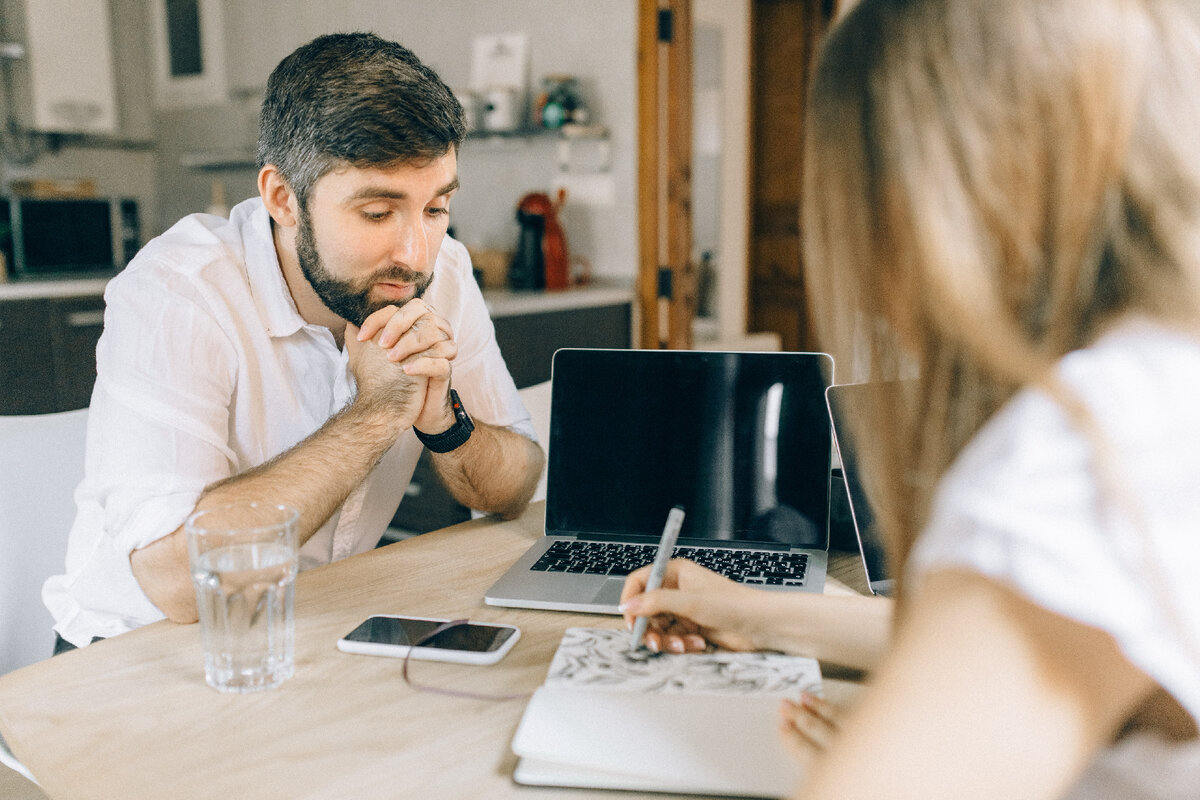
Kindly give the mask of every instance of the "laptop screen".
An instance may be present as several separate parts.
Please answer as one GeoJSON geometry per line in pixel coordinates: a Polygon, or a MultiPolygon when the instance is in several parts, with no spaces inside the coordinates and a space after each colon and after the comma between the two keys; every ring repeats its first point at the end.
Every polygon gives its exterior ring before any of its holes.
{"type": "Polygon", "coordinates": [[[679,541],[717,540],[825,548],[827,544],[831,437],[824,392],[832,377],[833,360],[826,354],[809,353],[564,349],[554,355],[546,515],[547,533],[652,537],[657,540],[670,507],[680,503],[687,511],[679,541]]]}
{"type": "Polygon", "coordinates": [[[848,384],[829,387],[827,392],[829,411],[834,431],[835,443],[840,459],[842,476],[869,586],[874,594],[891,594],[893,583],[887,568],[884,544],[873,514],[862,478],[859,460],[851,437],[847,419],[851,414],[866,414],[867,404],[877,393],[884,392],[883,400],[900,391],[898,384],[882,383],[848,384]]]}

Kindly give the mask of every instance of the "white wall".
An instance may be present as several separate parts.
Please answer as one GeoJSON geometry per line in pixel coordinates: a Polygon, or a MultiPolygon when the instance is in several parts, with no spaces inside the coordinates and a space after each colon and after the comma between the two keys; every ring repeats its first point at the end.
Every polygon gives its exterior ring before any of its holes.
{"type": "Polygon", "coordinates": [[[720,32],[720,64],[715,67],[720,72],[720,150],[717,210],[718,226],[716,252],[715,314],[718,322],[718,339],[735,344],[744,336],[746,329],[746,303],[748,236],[747,202],[748,194],[749,156],[748,130],[750,109],[749,76],[750,15],[749,0],[693,0],[694,24],[710,27],[720,32]]]}

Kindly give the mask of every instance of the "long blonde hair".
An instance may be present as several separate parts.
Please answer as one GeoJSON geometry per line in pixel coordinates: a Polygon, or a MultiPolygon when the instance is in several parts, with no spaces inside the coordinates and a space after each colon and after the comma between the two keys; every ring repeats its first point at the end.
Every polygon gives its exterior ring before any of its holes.
{"type": "Polygon", "coordinates": [[[822,345],[840,361],[865,355],[874,377],[893,377],[907,363],[919,375],[899,410],[879,408],[851,424],[857,428],[868,484],[898,577],[927,518],[935,486],[959,450],[1019,387],[1041,383],[1086,427],[1086,415],[1054,381],[1051,368],[1065,353],[1086,345],[1115,320],[1137,313],[1192,327],[1200,317],[1200,87],[1200,40],[1193,19],[1165,0],[864,0],[833,29],[821,53],[808,105],[802,220],[808,288],[822,345]]]}

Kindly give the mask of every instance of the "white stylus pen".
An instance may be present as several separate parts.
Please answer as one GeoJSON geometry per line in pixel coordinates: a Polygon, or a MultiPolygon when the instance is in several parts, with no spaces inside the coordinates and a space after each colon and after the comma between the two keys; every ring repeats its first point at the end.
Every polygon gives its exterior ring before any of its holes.
{"type": "MultiPolygon", "coordinates": [[[[676,504],[669,512],[652,566],[651,572],[644,591],[652,591],[660,587],[684,518],[684,508],[676,504]]],[[[632,648],[635,650],[641,647],[649,620],[648,616],[638,616],[635,620],[632,636],[632,648]]]]}

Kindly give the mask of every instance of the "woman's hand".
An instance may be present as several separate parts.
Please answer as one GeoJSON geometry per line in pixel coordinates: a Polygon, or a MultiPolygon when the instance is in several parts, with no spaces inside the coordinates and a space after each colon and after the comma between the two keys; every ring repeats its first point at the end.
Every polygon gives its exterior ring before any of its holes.
{"type": "Polygon", "coordinates": [[[752,634],[762,616],[756,613],[758,597],[767,593],[740,585],[687,559],[672,559],[669,563],[660,589],[645,592],[651,566],[641,568],[628,575],[621,597],[621,608],[628,626],[632,626],[635,616],[651,616],[651,622],[644,639],[645,645],[654,652],[664,651],[679,653],[700,651],[714,645],[733,650],[752,650],[760,647],[752,634]]]}
{"type": "Polygon", "coordinates": [[[788,749],[805,767],[817,755],[827,747],[838,728],[839,707],[813,694],[806,692],[798,700],[784,699],[780,706],[780,732],[788,749]]]}
{"type": "Polygon", "coordinates": [[[807,592],[771,592],[739,584],[685,559],[670,560],[661,589],[646,593],[645,588],[651,569],[646,566],[628,575],[621,597],[621,610],[629,627],[637,615],[652,617],[644,642],[652,650],[680,653],[697,651],[715,645],[732,650],[774,650],[815,658],[855,669],[871,669],[884,651],[890,638],[892,602],[886,598],[807,592]]]}

